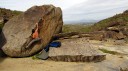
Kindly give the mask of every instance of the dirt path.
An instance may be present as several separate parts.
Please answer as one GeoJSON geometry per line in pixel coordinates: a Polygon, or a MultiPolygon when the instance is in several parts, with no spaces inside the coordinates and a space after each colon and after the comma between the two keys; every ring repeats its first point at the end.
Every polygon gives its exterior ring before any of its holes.
{"type": "MultiPolygon", "coordinates": [[[[1,62],[0,63],[0,71],[118,71],[119,69],[119,67],[127,67],[128,65],[128,60],[125,58],[120,58],[117,56],[108,55],[107,58],[107,60],[101,62],[95,63],[91,63],[83,62],[85,63],[71,62],[58,62],[50,61],[38,60],[34,60],[31,58],[6,58],[1,62]]],[[[0,60],[2,60],[1,58],[0,60]]]]}
{"type": "MultiPolygon", "coordinates": [[[[96,63],[92,62],[88,63],[88,62],[81,63],[83,62],[59,62],[44,60],[33,60],[32,57],[24,58],[8,58],[10,57],[4,58],[0,58],[0,71],[119,71],[119,67],[124,67],[122,68],[128,67],[128,58],[127,54],[126,56],[115,55],[107,54],[106,58],[107,59],[101,62],[96,63]]],[[[95,48],[106,48],[110,49],[110,46],[106,45],[106,42],[105,44],[101,42],[97,41],[89,41],[89,44],[92,46],[99,46],[95,48]]],[[[77,39],[79,40],[72,40],[75,41],[78,43],[85,44],[84,41],[88,44],[86,41],[88,40],[83,39],[83,42],[82,39],[77,39]]],[[[120,51],[124,52],[122,51],[126,49],[128,49],[128,47],[124,45],[121,51],[120,49],[120,51]]],[[[112,47],[115,45],[111,46],[113,50],[116,50],[116,47],[112,47]]],[[[121,46],[119,47],[118,45],[118,51],[119,49],[120,47],[121,49],[121,46]]],[[[71,42],[69,39],[67,42],[71,42]]],[[[128,51],[125,51],[126,54],[128,51]]],[[[63,41],[62,42],[63,44],[63,41]]]]}

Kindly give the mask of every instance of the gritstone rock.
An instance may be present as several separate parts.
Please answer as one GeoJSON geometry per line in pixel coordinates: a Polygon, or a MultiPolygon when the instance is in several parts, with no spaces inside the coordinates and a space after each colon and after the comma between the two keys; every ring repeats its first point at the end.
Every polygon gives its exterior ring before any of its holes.
{"type": "Polygon", "coordinates": [[[40,51],[52,40],[52,36],[55,34],[60,33],[62,30],[63,21],[62,18],[62,12],[60,8],[58,7],[56,7],[52,5],[43,5],[41,6],[35,6],[29,9],[25,12],[21,14],[20,15],[13,18],[8,21],[3,28],[3,32],[7,41],[7,42],[2,48],[2,49],[5,53],[6,54],[9,56],[14,57],[23,57],[30,56],[40,51]],[[33,45],[31,48],[27,49],[23,48],[25,47],[24,45],[31,35],[31,32],[34,27],[35,27],[35,23],[37,23],[38,22],[41,17],[44,21],[45,22],[40,22],[40,31],[39,35],[42,39],[42,41],[33,45]]]}

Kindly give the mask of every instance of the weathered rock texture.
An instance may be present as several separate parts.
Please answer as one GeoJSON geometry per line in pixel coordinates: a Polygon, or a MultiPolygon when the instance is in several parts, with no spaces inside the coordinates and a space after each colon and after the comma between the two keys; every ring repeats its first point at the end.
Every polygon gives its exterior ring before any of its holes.
{"type": "Polygon", "coordinates": [[[56,34],[55,33],[54,38],[60,38],[67,39],[78,38],[87,37],[91,40],[101,40],[99,41],[104,40],[105,40],[110,38],[118,40],[123,39],[127,38],[125,37],[127,36],[123,34],[125,33],[126,35],[126,31],[124,32],[125,31],[111,30],[106,30],[108,31],[102,30],[104,31],[99,31],[84,33],[74,32],[66,33],[62,33],[56,34]]]}
{"type": "Polygon", "coordinates": [[[59,61],[72,62],[97,62],[102,61],[106,59],[106,55],[100,51],[95,48],[86,41],[86,39],[78,38],[80,39],[69,39],[62,41],[62,46],[59,48],[54,48],[50,47],[49,56],[49,60],[59,61]]]}
{"type": "Polygon", "coordinates": [[[13,18],[7,22],[3,28],[3,32],[7,41],[7,42],[2,48],[5,53],[9,56],[14,57],[23,57],[30,56],[41,50],[51,41],[52,37],[55,33],[57,33],[61,32],[63,23],[62,18],[62,12],[60,8],[58,7],[56,7],[52,5],[45,5],[41,6],[35,6],[27,10],[27,11],[22,14],[20,14],[20,15],[13,18]],[[41,22],[40,29],[40,31],[39,35],[42,39],[42,43],[37,43],[30,48],[29,49],[25,49],[24,46],[24,45],[29,37],[30,37],[32,29],[35,27],[35,23],[37,23],[41,17],[42,19],[43,17],[44,22],[41,22]]]}

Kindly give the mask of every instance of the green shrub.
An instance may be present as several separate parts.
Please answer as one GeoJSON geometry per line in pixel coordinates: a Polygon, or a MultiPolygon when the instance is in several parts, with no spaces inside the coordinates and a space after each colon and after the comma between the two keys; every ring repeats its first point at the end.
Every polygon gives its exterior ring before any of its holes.
{"type": "Polygon", "coordinates": [[[122,23],[126,25],[127,23],[128,25],[128,12],[127,12],[120,14],[116,14],[115,16],[105,19],[96,23],[92,26],[91,27],[91,31],[96,31],[105,29],[110,26],[111,27],[110,25],[114,23],[118,23],[122,24],[122,23]]]}
{"type": "Polygon", "coordinates": [[[4,25],[2,24],[4,23],[0,23],[0,29],[2,29],[4,25]]]}
{"type": "Polygon", "coordinates": [[[76,32],[89,32],[90,30],[90,26],[92,25],[81,24],[77,24],[71,25],[73,24],[66,24],[68,25],[63,25],[62,33],[63,31],[63,33],[76,32]]]}
{"type": "Polygon", "coordinates": [[[117,55],[121,53],[114,51],[112,51],[105,49],[101,48],[103,49],[98,49],[104,53],[108,53],[110,54],[117,55]]]}

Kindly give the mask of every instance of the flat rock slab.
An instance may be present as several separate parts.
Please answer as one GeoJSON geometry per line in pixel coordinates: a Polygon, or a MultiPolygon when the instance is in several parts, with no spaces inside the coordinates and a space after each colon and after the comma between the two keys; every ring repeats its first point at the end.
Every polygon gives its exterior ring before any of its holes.
{"type": "Polygon", "coordinates": [[[60,48],[56,48],[50,47],[49,55],[49,59],[51,60],[58,61],[73,62],[97,62],[102,61],[106,59],[106,55],[100,51],[96,49],[92,46],[91,45],[90,43],[85,40],[86,39],[80,38],[82,39],[68,39],[64,41],[62,41],[62,46],[60,48]]]}

